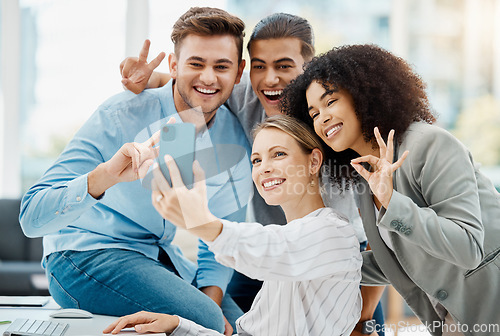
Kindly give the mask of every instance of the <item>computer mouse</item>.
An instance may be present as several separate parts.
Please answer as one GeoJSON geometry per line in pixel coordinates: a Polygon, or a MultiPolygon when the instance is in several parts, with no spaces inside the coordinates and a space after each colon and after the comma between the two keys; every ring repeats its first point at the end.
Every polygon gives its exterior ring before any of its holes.
{"type": "Polygon", "coordinates": [[[80,309],[66,308],[68,309],[61,309],[56,311],[49,315],[50,317],[55,318],[92,318],[93,314],[87,311],[80,309]]]}

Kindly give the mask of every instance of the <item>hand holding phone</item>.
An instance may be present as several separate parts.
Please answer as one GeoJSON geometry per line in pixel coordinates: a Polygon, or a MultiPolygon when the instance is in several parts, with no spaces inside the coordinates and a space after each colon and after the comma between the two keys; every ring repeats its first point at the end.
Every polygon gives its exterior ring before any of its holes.
{"type": "Polygon", "coordinates": [[[177,227],[187,229],[194,234],[206,241],[212,241],[222,232],[222,224],[220,220],[211,213],[208,204],[205,180],[205,174],[197,160],[193,165],[193,170],[195,183],[192,189],[188,189],[183,183],[181,174],[175,162],[171,156],[167,155],[164,158],[171,175],[172,184],[171,188],[164,178],[161,171],[157,169],[153,170],[154,178],[153,183],[154,187],[152,195],[152,199],[153,205],[163,218],[168,220],[177,227]]]}

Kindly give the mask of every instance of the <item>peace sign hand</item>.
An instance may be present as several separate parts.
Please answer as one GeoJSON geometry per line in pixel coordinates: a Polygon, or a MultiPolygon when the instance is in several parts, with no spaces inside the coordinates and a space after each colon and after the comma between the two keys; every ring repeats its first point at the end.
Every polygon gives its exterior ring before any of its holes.
{"type": "Polygon", "coordinates": [[[392,163],[394,150],[394,129],[389,132],[387,144],[383,140],[377,127],[375,127],[374,132],[380,151],[380,158],[373,155],[367,155],[352,160],[351,164],[354,168],[368,183],[375,197],[379,200],[383,207],[387,209],[393,193],[393,185],[392,178],[394,171],[401,167],[409,152],[405,151],[402,155],[396,162],[392,163]],[[367,170],[360,164],[364,162],[370,163],[373,173],[367,170]]]}
{"type": "Polygon", "coordinates": [[[161,52],[158,56],[149,63],[147,61],[150,45],[150,41],[146,39],[138,58],[134,57],[128,57],[120,63],[120,72],[122,76],[122,83],[125,88],[137,94],[141,93],[147,86],[154,69],[158,66],[165,57],[165,53],[161,52]]]}

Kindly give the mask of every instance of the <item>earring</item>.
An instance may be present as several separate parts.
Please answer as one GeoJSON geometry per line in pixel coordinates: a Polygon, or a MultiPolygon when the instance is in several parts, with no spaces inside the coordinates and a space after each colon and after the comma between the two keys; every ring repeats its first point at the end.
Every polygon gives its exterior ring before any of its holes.
{"type": "Polygon", "coordinates": [[[315,187],[316,183],[315,183],[314,179],[311,179],[310,185],[311,187],[315,187]]]}

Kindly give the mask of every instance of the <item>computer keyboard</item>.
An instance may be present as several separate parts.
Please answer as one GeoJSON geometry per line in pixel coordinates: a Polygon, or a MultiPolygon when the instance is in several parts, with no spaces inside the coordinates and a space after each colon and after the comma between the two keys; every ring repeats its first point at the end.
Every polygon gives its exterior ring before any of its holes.
{"type": "Polygon", "coordinates": [[[69,325],[65,323],[59,323],[51,321],[38,320],[32,319],[16,319],[3,334],[3,336],[63,336],[69,325]]]}

